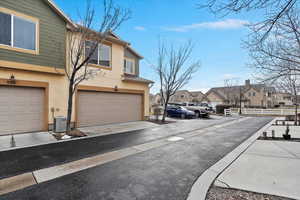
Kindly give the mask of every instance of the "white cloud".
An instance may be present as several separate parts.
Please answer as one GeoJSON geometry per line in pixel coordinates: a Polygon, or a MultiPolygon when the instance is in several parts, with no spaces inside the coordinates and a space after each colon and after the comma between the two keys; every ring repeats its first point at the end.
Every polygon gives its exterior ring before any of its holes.
{"type": "Polygon", "coordinates": [[[134,29],[140,31],[146,31],[146,28],[142,26],[135,26],[134,29]]]}
{"type": "Polygon", "coordinates": [[[233,19],[227,19],[222,21],[208,22],[197,23],[193,24],[174,27],[164,27],[163,29],[168,31],[181,32],[187,32],[192,30],[205,29],[236,29],[244,27],[244,26],[249,24],[249,22],[245,20],[233,19]]]}

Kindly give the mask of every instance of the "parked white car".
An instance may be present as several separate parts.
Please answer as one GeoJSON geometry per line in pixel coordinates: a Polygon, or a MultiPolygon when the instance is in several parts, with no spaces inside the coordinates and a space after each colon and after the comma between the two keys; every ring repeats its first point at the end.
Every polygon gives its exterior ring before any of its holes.
{"type": "Polygon", "coordinates": [[[209,108],[208,105],[203,104],[199,104],[186,102],[187,103],[183,103],[180,105],[187,109],[195,112],[196,118],[203,117],[209,117],[210,106],[209,108]]]}

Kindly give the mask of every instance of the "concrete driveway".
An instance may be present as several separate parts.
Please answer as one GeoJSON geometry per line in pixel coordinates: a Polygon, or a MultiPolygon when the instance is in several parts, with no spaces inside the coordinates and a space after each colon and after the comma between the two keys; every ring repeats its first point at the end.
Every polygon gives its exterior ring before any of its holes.
{"type": "MultiPolygon", "coordinates": [[[[34,133],[15,134],[0,136],[0,151],[8,150],[13,148],[17,148],[33,146],[56,142],[57,140],[52,134],[52,132],[32,132],[34,133]]],[[[157,126],[156,124],[145,121],[136,121],[138,122],[133,122],[114,124],[105,125],[99,126],[95,126],[80,128],[81,131],[86,133],[89,136],[102,136],[112,134],[116,134],[124,132],[139,130],[150,128],[153,128],[157,126]]]]}
{"type": "MultiPolygon", "coordinates": [[[[189,192],[191,187],[198,176],[246,139],[271,120],[271,118],[248,118],[242,121],[237,121],[225,126],[214,126],[214,128],[208,128],[203,132],[192,130],[180,133],[183,139],[142,152],[138,152],[133,155],[68,175],[26,188],[15,192],[0,196],[0,198],[9,200],[30,199],[52,199],[59,200],[63,199],[114,200],[150,199],[161,200],[185,200],[189,192]]],[[[167,131],[178,131],[181,125],[184,130],[193,127],[195,128],[197,123],[183,126],[177,122],[174,126],[154,131],[151,137],[159,135],[161,139],[163,135],[173,135],[167,131]]],[[[81,150],[95,148],[89,144],[85,144],[85,147],[81,146],[81,150]]],[[[78,146],[74,145],[73,151],[77,150],[78,146]]],[[[125,134],[118,134],[119,137],[125,134]]]]}
{"type": "Polygon", "coordinates": [[[35,133],[31,133],[17,134],[0,136],[0,151],[7,150],[12,149],[10,148],[23,147],[28,146],[37,145],[54,142],[58,141],[48,132],[33,132],[35,133]]]}
{"type": "Polygon", "coordinates": [[[80,128],[78,129],[85,133],[89,136],[100,136],[112,134],[115,134],[123,132],[127,132],[131,131],[140,130],[144,129],[157,127],[159,125],[146,121],[138,121],[134,122],[131,122],[115,124],[104,125],[98,126],[93,126],[80,128]]]}

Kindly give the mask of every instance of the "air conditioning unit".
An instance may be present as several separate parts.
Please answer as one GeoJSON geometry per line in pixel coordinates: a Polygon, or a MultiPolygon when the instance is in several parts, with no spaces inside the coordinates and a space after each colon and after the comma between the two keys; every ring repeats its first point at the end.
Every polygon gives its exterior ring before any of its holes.
{"type": "Polygon", "coordinates": [[[54,119],[54,123],[53,132],[57,133],[61,133],[66,131],[66,118],[61,116],[56,117],[54,119]]]}

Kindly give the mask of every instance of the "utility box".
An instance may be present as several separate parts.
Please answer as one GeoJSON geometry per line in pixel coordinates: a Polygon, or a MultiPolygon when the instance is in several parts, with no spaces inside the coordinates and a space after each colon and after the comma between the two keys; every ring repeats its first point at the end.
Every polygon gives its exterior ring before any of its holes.
{"type": "Polygon", "coordinates": [[[61,116],[56,117],[54,119],[54,123],[53,132],[57,133],[61,133],[66,131],[66,118],[61,116]]]}

